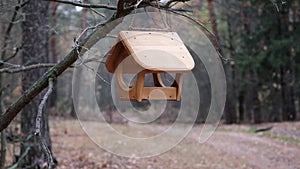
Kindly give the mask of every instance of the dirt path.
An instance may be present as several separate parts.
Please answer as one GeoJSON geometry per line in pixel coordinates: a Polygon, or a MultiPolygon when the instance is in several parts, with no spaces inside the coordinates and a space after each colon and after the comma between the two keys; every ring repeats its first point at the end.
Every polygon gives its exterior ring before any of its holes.
{"type": "MultiPolygon", "coordinates": [[[[173,149],[159,156],[148,158],[139,159],[135,158],[121,158],[106,152],[99,148],[85,134],[77,121],[59,121],[52,124],[53,142],[53,150],[59,162],[58,168],[124,168],[133,169],[137,168],[146,169],[192,169],[196,168],[207,169],[251,169],[300,169],[300,146],[295,145],[282,140],[269,137],[258,134],[241,132],[234,127],[231,129],[221,127],[205,144],[198,144],[198,137],[201,130],[201,126],[196,126],[184,140],[173,149]]],[[[294,123],[287,126],[292,125],[298,127],[294,132],[300,132],[300,123],[294,123]]],[[[285,128],[280,126],[280,129],[285,128]]]]}
{"type": "Polygon", "coordinates": [[[225,163],[221,168],[242,168],[265,169],[269,168],[272,169],[293,169],[300,168],[300,148],[295,146],[278,141],[273,139],[265,138],[260,137],[253,134],[249,134],[229,132],[217,132],[204,144],[212,149],[210,151],[215,151],[220,160],[225,163]]]}

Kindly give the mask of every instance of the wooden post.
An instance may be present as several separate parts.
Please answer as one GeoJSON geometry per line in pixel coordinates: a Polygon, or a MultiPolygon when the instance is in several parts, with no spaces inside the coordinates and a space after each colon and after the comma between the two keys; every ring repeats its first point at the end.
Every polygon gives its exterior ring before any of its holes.
{"type": "Polygon", "coordinates": [[[141,102],[143,98],[143,92],[144,84],[145,74],[142,70],[142,72],[139,72],[137,76],[137,79],[135,88],[136,90],[135,89],[136,93],[136,98],[138,102],[141,102]]]}

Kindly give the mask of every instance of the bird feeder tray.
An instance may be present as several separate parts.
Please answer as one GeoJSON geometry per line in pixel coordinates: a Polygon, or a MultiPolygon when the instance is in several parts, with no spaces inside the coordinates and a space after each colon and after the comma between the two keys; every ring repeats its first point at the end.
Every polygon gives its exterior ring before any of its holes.
{"type": "Polygon", "coordinates": [[[188,50],[176,32],[156,32],[152,31],[148,32],[144,31],[121,31],[118,36],[117,43],[114,45],[109,53],[106,63],[106,67],[108,71],[115,74],[118,94],[121,100],[128,99],[140,102],[143,100],[180,100],[183,81],[183,74],[192,70],[195,64],[193,59],[188,50]],[[176,75],[173,83],[171,86],[166,86],[163,82],[161,75],[163,73],[172,73],[176,75]],[[131,86],[127,87],[123,80],[123,74],[136,74],[136,82],[131,86]],[[150,73],[152,73],[154,85],[151,87],[145,87],[145,75],[150,73]]]}

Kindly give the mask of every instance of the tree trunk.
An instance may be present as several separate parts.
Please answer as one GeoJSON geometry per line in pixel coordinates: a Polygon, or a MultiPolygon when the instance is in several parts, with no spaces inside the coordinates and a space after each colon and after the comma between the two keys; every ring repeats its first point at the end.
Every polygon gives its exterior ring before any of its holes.
{"type": "MultiPolygon", "coordinates": [[[[240,122],[240,120],[238,120],[239,114],[237,114],[237,94],[236,76],[236,72],[235,61],[231,61],[230,63],[227,67],[227,73],[226,71],[227,77],[227,87],[228,85],[227,100],[225,110],[225,123],[227,123],[227,124],[240,122]]],[[[228,39],[228,48],[230,56],[230,58],[233,58],[235,51],[233,44],[233,30],[231,22],[232,22],[232,18],[229,11],[225,11],[227,27],[228,39]]],[[[215,30],[216,32],[217,34],[217,30],[215,30]]]]}
{"type": "MultiPolygon", "coordinates": [[[[50,60],[51,62],[56,63],[57,63],[58,59],[57,54],[57,49],[56,51],[57,45],[57,40],[56,36],[57,36],[53,30],[51,33],[50,42],[51,56],[52,60],[50,60]]],[[[51,27],[56,27],[57,23],[57,12],[58,4],[60,3],[53,3],[51,6],[51,27]]],[[[54,85],[54,89],[53,91],[49,97],[49,105],[50,107],[54,107],[56,106],[57,96],[57,87],[55,83],[54,85]]]]}
{"type": "Polygon", "coordinates": [[[283,108],[283,120],[286,121],[291,121],[296,119],[296,111],[294,93],[293,75],[293,74],[292,70],[288,68],[288,70],[283,73],[285,74],[283,78],[285,78],[284,81],[285,82],[282,87],[282,91],[286,91],[284,93],[284,98],[283,96],[284,101],[283,108]]]}
{"type": "Polygon", "coordinates": [[[227,67],[227,73],[226,71],[227,77],[227,91],[228,89],[227,95],[227,99],[225,107],[224,115],[224,119],[226,124],[236,123],[237,122],[236,109],[236,98],[235,94],[236,90],[234,83],[235,83],[235,77],[234,66],[233,68],[232,65],[227,67]]]}
{"type": "Polygon", "coordinates": [[[216,15],[215,14],[213,0],[207,0],[208,8],[209,12],[209,16],[212,26],[212,30],[217,40],[218,42],[219,40],[219,39],[217,27],[216,15]]]}
{"type": "MultiPolygon", "coordinates": [[[[7,131],[3,130],[0,134],[1,134],[1,141],[0,158],[0,169],[4,168],[5,167],[6,157],[7,144],[6,143],[6,136],[5,132],[7,131]]],[[[0,73],[0,115],[4,114],[3,113],[3,109],[2,100],[3,99],[2,94],[3,90],[2,92],[2,76],[0,73]]]]}
{"type": "MultiPolygon", "coordinates": [[[[49,27],[48,18],[48,1],[30,0],[23,9],[23,11],[26,15],[25,21],[24,21],[22,26],[23,30],[23,47],[22,60],[24,65],[29,64],[44,63],[48,62],[48,38],[49,40],[48,31],[49,27]]],[[[21,168],[42,168],[46,164],[46,155],[42,150],[36,137],[33,136],[33,133],[35,125],[35,120],[38,110],[38,106],[41,99],[41,95],[40,95],[24,108],[21,114],[21,131],[24,136],[31,139],[26,139],[26,141],[21,144],[21,155],[27,152],[26,149],[30,148],[27,154],[21,163],[21,168]],[[34,137],[27,137],[32,136],[34,137]]],[[[23,73],[22,85],[23,89],[27,89],[36,81],[42,76],[45,70],[34,70],[23,73]]],[[[43,113],[42,120],[41,133],[49,149],[51,150],[51,141],[49,132],[48,115],[48,111],[44,110],[43,113]]]]}
{"type": "MultiPolygon", "coordinates": [[[[0,158],[0,169],[4,168],[5,167],[6,155],[6,140],[5,131],[4,129],[1,133],[1,141],[0,158]]],[[[0,115],[4,114],[3,113],[2,108],[3,110],[2,99],[3,99],[2,95],[3,91],[1,90],[3,90],[2,81],[2,74],[0,74],[0,115]]],[[[0,33],[3,34],[4,27],[1,23],[0,26],[1,26],[0,29],[0,33]]],[[[1,36],[0,41],[0,43],[1,47],[3,42],[4,44],[4,37],[3,40],[1,36]]],[[[4,56],[0,56],[1,61],[3,59],[2,57],[4,56]]],[[[2,50],[4,50],[3,48],[2,50]]],[[[1,65],[0,67],[1,69],[1,65]]]]}
{"type": "Polygon", "coordinates": [[[282,103],[282,98],[280,92],[281,94],[281,89],[278,88],[280,87],[274,86],[273,87],[271,91],[271,110],[269,120],[275,122],[283,121],[282,120],[282,115],[281,117],[282,111],[281,107],[282,103]]]}
{"type": "Polygon", "coordinates": [[[250,96],[251,102],[250,106],[251,105],[250,109],[251,113],[251,123],[260,123],[261,121],[261,116],[260,111],[261,107],[260,106],[260,102],[258,98],[258,94],[259,90],[258,89],[258,85],[256,84],[259,84],[257,76],[254,71],[255,70],[250,70],[249,75],[250,84],[249,88],[249,92],[252,94],[250,96]]]}
{"type": "Polygon", "coordinates": [[[245,112],[244,107],[245,103],[244,102],[245,92],[242,90],[240,90],[238,94],[238,120],[237,118],[238,122],[239,123],[244,122],[244,110],[245,112]]]}
{"type": "MultiPolygon", "coordinates": [[[[6,137],[5,130],[4,130],[0,133],[1,135],[1,142],[0,157],[0,169],[4,168],[5,167],[6,157],[7,144],[6,143],[6,137]]],[[[0,114],[3,114],[2,107],[2,91],[0,94],[0,114]]],[[[2,88],[1,84],[2,82],[2,75],[0,75],[0,91],[2,88]]]]}

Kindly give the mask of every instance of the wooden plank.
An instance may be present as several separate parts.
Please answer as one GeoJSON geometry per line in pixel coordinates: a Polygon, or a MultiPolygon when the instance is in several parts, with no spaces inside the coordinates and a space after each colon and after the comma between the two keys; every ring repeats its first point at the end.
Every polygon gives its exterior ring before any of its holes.
{"type": "Polygon", "coordinates": [[[144,89],[144,84],[145,74],[144,72],[140,72],[139,74],[138,72],[137,79],[137,80],[134,87],[135,87],[136,98],[138,102],[142,101],[143,97],[144,89]]]}
{"type": "Polygon", "coordinates": [[[180,101],[181,97],[182,88],[183,82],[183,73],[177,73],[175,79],[174,84],[173,82],[172,87],[176,87],[177,91],[175,92],[177,93],[176,98],[177,101],[180,101]]]}
{"type": "Polygon", "coordinates": [[[177,99],[177,95],[176,90],[178,90],[174,87],[164,87],[166,88],[160,87],[145,87],[144,86],[143,91],[142,99],[137,99],[135,94],[136,94],[134,90],[133,91],[131,87],[129,91],[117,91],[120,93],[118,93],[120,100],[128,100],[139,101],[139,102],[143,100],[172,100],[176,101],[177,99]]]}
{"type": "Polygon", "coordinates": [[[143,99],[152,100],[176,100],[176,90],[178,90],[174,87],[145,87],[143,91],[143,99]]]}
{"type": "Polygon", "coordinates": [[[108,71],[112,73],[115,71],[115,65],[114,67],[115,62],[114,57],[116,54],[114,53],[119,53],[116,51],[119,51],[122,44],[118,43],[114,45],[110,51],[107,58],[105,65],[108,71]]]}
{"type": "Polygon", "coordinates": [[[114,73],[120,63],[129,55],[127,50],[126,50],[121,42],[118,42],[118,43],[114,45],[110,52],[108,56],[105,64],[108,71],[112,73],[114,73]]]}

